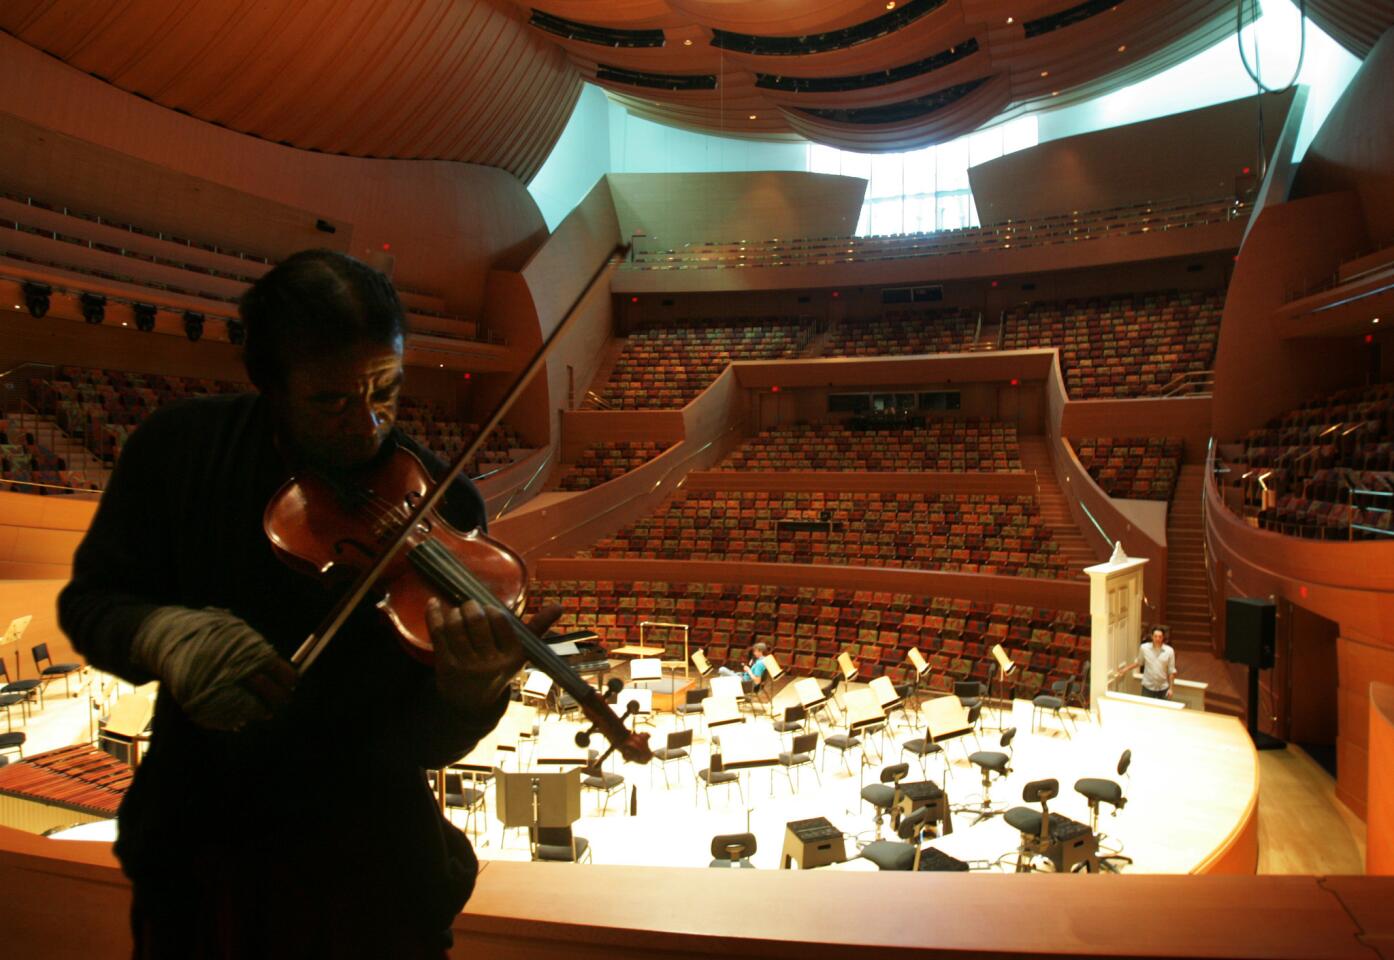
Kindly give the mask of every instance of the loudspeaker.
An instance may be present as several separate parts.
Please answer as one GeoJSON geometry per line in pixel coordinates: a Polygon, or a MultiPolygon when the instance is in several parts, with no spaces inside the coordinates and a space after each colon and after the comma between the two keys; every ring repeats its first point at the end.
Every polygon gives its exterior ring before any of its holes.
{"type": "Polygon", "coordinates": [[[1226,606],[1226,636],[1225,657],[1228,661],[1264,669],[1274,666],[1275,646],[1275,605],[1271,600],[1246,598],[1228,598],[1226,606]]]}

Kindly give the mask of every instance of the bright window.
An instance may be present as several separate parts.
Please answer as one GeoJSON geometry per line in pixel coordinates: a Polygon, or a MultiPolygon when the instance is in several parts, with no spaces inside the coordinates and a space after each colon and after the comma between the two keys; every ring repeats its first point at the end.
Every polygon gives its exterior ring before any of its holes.
{"type": "Polygon", "coordinates": [[[1009,153],[1037,145],[1037,118],[1028,116],[933,147],[896,154],[861,154],[816,144],[808,146],[807,169],[812,172],[860,177],[869,181],[856,233],[861,236],[927,232],[979,225],[968,177],[968,166],[983,163],[1009,153]]]}

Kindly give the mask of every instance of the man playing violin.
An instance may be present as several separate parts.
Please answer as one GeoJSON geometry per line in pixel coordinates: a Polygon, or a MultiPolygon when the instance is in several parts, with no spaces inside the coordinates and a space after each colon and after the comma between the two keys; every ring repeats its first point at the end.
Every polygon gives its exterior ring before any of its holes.
{"type": "MultiPolygon", "coordinates": [[[[136,958],[442,957],[452,919],[472,891],[478,865],[465,837],[442,817],[422,773],[460,758],[497,723],[506,708],[508,683],[524,661],[519,641],[500,610],[432,604],[426,613],[435,652],[433,668],[405,656],[370,603],[362,604],[312,668],[298,676],[288,659],[334,605],[335,593],[278,560],[262,528],[263,510],[276,492],[297,470],[352,477],[400,444],[440,474],[440,462],[394,426],[403,376],[404,312],[389,280],[356,260],[330,251],[305,251],[276,266],[248,290],[239,308],[246,332],[244,363],[257,393],[200,398],[161,407],[129,439],[74,562],[72,579],[59,598],[60,624],[89,663],[134,683],[160,680],[151,746],[120,809],[116,852],[133,886],[132,924],[136,958]]],[[[485,527],[484,503],[472,483],[456,479],[439,512],[458,530],[485,527]]],[[[529,624],[540,636],[559,612],[551,609],[529,624]]]]}

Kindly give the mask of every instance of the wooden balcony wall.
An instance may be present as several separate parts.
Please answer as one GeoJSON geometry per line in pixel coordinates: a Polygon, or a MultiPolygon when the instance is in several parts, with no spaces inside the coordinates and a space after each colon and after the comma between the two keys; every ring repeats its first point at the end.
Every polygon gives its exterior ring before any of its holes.
{"type": "Polygon", "coordinates": [[[815,265],[705,269],[659,270],[624,269],[616,272],[612,288],[616,293],[633,294],[811,289],[899,284],[935,283],[955,279],[979,279],[1036,274],[1203,255],[1238,248],[1247,220],[1242,218],[1221,223],[1170,230],[1038,246],[886,260],[815,265]]]}

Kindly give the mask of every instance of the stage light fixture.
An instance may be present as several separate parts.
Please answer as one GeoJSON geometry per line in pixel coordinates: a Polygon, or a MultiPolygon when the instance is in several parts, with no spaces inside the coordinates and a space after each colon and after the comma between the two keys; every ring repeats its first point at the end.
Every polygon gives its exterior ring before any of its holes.
{"type": "Polygon", "coordinates": [[[204,326],[204,318],[203,314],[191,311],[185,311],[183,317],[184,329],[189,342],[196,342],[202,337],[204,326]]]}
{"type": "Polygon", "coordinates": [[[80,297],[80,308],[85,321],[91,325],[100,325],[104,319],[106,300],[105,296],[89,293],[83,293],[80,297]]]}
{"type": "Polygon", "coordinates": [[[152,332],[155,327],[157,308],[151,304],[136,302],[133,306],[133,311],[136,327],[142,332],[152,332]]]}
{"type": "Polygon", "coordinates": [[[241,320],[230,318],[226,320],[226,332],[229,343],[236,345],[242,345],[245,340],[245,329],[241,320]]]}
{"type": "Polygon", "coordinates": [[[52,289],[48,284],[26,280],[21,287],[26,305],[32,317],[37,319],[45,316],[49,309],[52,289]]]}

